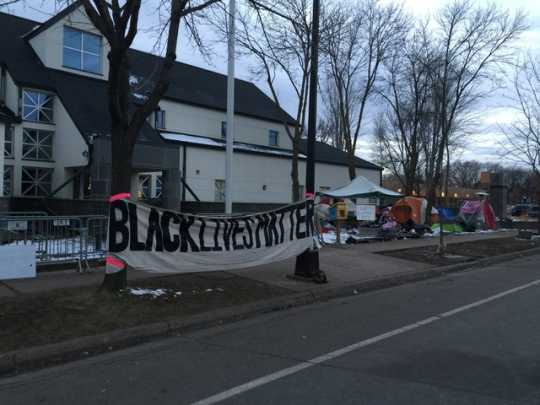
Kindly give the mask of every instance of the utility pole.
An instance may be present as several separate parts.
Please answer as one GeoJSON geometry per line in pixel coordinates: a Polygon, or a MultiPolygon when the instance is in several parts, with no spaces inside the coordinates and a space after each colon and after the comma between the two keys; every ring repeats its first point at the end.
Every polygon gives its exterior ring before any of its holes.
{"type": "MultiPolygon", "coordinates": [[[[315,195],[315,146],[317,115],[318,66],[319,38],[320,0],[313,0],[313,14],[311,41],[311,69],[310,74],[309,97],[308,133],[307,146],[306,183],[306,193],[309,195],[315,195]]],[[[327,282],[324,273],[319,270],[319,255],[317,250],[308,250],[297,257],[295,271],[295,278],[309,280],[322,283],[327,282]]]]}
{"type": "Polygon", "coordinates": [[[229,0],[228,19],[229,26],[228,33],[228,65],[227,88],[227,111],[226,132],[225,130],[226,140],[225,189],[225,213],[231,215],[232,211],[233,193],[232,189],[233,169],[232,171],[233,157],[234,128],[235,84],[235,16],[236,0],[229,0]]]}

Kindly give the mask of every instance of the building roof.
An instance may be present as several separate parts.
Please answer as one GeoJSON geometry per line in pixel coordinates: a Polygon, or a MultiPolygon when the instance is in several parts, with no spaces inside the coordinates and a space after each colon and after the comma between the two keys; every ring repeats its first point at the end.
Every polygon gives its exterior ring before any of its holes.
{"type": "MultiPolygon", "coordinates": [[[[107,107],[107,90],[105,81],[67,72],[44,67],[28,40],[76,9],[78,1],[47,21],[42,23],[0,12],[0,65],[5,66],[18,85],[50,90],[57,94],[82,135],[87,139],[94,134],[107,136],[110,132],[111,123],[107,107]]],[[[164,98],[183,103],[226,112],[227,77],[221,74],[176,61],[172,73],[173,80],[164,98]]],[[[235,110],[236,114],[274,122],[294,124],[295,120],[277,105],[253,83],[247,81],[235,79],[235,110]]],[[[133,75],[143,78],[145,83],[151,83],[151,78],[161,58],[138,50],[129,50],[133,75]]],[[[317,162],[341,165],[347,165],[347,156],[344,152],[317,141],[315,153],[317,162]]],[[[145,124],[137,141],[168,145],[173,145],[161,137],[150,125],[145,124]]],[[[376,170],[383,170],[378,166],[355,156],[356,167],[376,170]]],[[[302,153],[306,154],[306,143],[302,140],[300,147],[302,153]]]]}
{"type": "MultiPolygon", "coordinates": [[[[162,131],[161,134],[162,138],[170,142],[188,145],[192,145],[214,149],[220,149],[224,150],[226,147],[226,141],[224,140],[208,137],[197,136],[193,135],[162,131]]],[[[284,149],[262,145],[234,141],[233,145],[235,152],[259,154],[268,156],[290,158],[292,157],[292,150],[284,149]]],[[[300,154],[299,159],[305,159],[306,155],[300,154]]]]}
{"type": "MultiPolygon", "coordinates": [[[[58,79],[59,75],[66,77],[70,74],[44,67],[28,41],[32,37],[59,20],[74,9],[74,4],[67,8],[46,22],[42,23],[0,12],[0,64],[6,66],[10,74],[19,85],[39,88],[54,91],[60,94],[72,92],[66,83],[58,79]]],[[[183,103],[226,112],[226,98],[227,76],[183,63],[177,62],[173,67],[171,84],[164,98],[183,103]]],[[[291,124],[295,122],[291,116],[277,106],[268,96],[252,83],[236,78],[235,83],[236,94],[235,101],[235,110],[236,114],[279,123],[287,122],[291,124]]],[[[94,86],[101,87],[102,80],[93,80],[81,75],[73,74],[69,81],[69,86],[76,86],[78,90],[78,100],[91,99],[95,102],[106,104],[106,93],[93,89],[94,86]]],[[[146,78],[151,77],[162,58],[151,54],[135,50],[129,50],[133,74],[146,78]]],[[[89,120],[99,126],[104,116],[92,116],[89,120]]],[[[73,105],[65,105],[71,115],[78,115],[72,113],[73,105]]]]}
{"type": "MultiPolygon", "coordinates": [[[[225,149],[225,140],[208,137],[162,131],[161,136],[165,141],[214,149],[225,149]]],[[[346,153],[321,142],[316,142],[315,155],[316,162],[337,165],[347,166],[347,157],[346,153]]],[[[234,141],[234,152],[260,154],[275,157],[291,158],[292,154],[291,150],[254,144],[234,141]]],[[[356,167],[373,170],[382,170],[382,168],[357,157],[355,159],[356,167]]],[[[300,146],[300,150],[299,159],[306,160],[307,144],[306,140],[302,140],[300,146]]]]}
{"type": "Polygon", "coordinates": [[[8,124],[20,122],[20,117],[16,116],[16,114],[7,107],[4,105],[0,104],[0,122],[4,123],[8,123],[8,124]]]}
{"type": "MultiPolygon", "coordinates": [[[[315,160],[320,163],[326,163],[336,165],[341,165],[348,166],[348,158],[347,153],[332,146],[322,142],[317,141],[315,144],[315,160]]],[[[383,171],[383,168],[370,162],[356,156],[355,155],[354,160],[356,168],[360,168],[383,171]]],[[[305,154],[307,153],[307,140],[303,138],[300,142],[300,151],[305,154]]]]}

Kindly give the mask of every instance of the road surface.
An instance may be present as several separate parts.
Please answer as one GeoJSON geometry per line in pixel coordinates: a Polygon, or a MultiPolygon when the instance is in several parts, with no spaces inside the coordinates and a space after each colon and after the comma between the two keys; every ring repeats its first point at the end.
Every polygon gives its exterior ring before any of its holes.
{"type": "Polygon", "coordinates": [[[532,256],[484,269],[464,272],[426,281],[262,316],[258,318],[160,341],[45,370],[0,380],[0,405],[69,404],[242,404],[540,404],[540,256],[532,256]]]}

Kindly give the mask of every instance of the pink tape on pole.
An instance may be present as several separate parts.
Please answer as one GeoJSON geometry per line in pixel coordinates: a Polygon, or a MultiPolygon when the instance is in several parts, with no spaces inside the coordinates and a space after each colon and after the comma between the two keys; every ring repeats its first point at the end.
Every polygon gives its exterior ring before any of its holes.
{"type": "Polygon", "coordinates": [[[109,202],[111,203],[118,200],[129,199],[131,198],[131,194],[129,193],[118,193],[120,194],[116,194],[110,197],[109,202]]]}
{"type": "Polygon", "coordinates": [[[110,274],[118,272],[122,270],[126,267],[125,263],[123,261],[112,256],[107,256],[106,259],[106,274],[110,274]]]}
{"type": "Polygon", "coordinates": [[[315,198],[315,194],[314,193],[306,192],[305,194],[305,198],[308,199],[313,199],[315,198]]]}

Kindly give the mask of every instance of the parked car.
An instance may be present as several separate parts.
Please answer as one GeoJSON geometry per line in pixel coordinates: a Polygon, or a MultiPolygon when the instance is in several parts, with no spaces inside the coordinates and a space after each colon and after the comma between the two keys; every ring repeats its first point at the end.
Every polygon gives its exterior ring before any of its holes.
{"type": "Polygon", "coordinates": [[[540,207],[536,204],[519,204],[515,206],[514,206],[511,211],[511,216],[518,217],[527,215],[528,216],[532,218],[537,218],[539,214],[540,207]]]}

